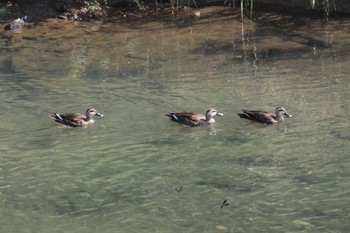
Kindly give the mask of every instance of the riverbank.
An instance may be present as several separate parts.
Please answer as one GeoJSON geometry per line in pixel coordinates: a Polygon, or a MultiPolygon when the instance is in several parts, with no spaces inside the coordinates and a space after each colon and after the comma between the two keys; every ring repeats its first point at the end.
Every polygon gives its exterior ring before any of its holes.
{"type": "MultiPolygon", "coordinates": [[[[57,18],[72,21],[101,21],[108,20],[108,18],[120,16],[125,17],[128,15],[137,13],[148,14],[178,14],[181,16],[184,12],[187,16],[189,12],[199,17],[201,9],[212,6],[221,6],[229,8],[233,12],[238,9],[240,14],[240,1],[212,1],[212,0],[197,2],[199,1],[189,1],[186,3],[179,3],[179,6],[176,1],[163,2],[154,1],[150,2],[113,0],[103,1],[75,1],[59,0],[55,1],[35,0],[19,0],[15,1],[9,1],[0,4],[0,21],[4,22],[27,16],[29,21],[33,21],[44,20],[52,18],[57,18]]],[[[268,0],[254,0],[253,15],[259,12],[274,11],[280,13],[284,11],[289,14],[300,14],[304,16],[332,17],[350,13],[350,6],[343,4],[339,1],[336,3],[326,5],[316,4],[312,6],[308,1],[302,0],[287,2],[276,3],[276,1],[268,0]]],[[[244,11],[248,17],[249,6],[244,6],[244,11]]]]}

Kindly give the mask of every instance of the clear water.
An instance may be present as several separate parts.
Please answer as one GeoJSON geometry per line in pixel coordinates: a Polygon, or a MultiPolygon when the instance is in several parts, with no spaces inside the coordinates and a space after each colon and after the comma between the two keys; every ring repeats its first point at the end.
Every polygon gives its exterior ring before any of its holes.
{"type": "Polygon", "coordinates": [[[314,20],[263,14],[253,21],[245,20],[242,25],[239,17],[219,8],[206,8],[198,21],[189,17],[177,23],[166,19],[153,20],[132,18],[91,25],[74,25],[53,20],[27,28],[20,34],[3,34],[1,41],[0,74],[1,121],[0,126],[0,232],[260,232],[349,232],[350,188],[350,132],[350,79],[346,76],[349,72],[349,20],[314,20]],[[211,106],[226,114],[213,125],[195,128],[182,127],[165,119],[162,114],[173,111],[193,111],[204,113],[211,106]],[[89,107],[94,107],[106,117],[96,119],[95,125],[82,129],[60,128],[48,117],[50,112],[83,112],[89,107]],[[242,108],[273,111],[276,106],[284,106],[293,116],[282,124],[270,126],[253,124],[239,118],[236,114],[242,108]]]}

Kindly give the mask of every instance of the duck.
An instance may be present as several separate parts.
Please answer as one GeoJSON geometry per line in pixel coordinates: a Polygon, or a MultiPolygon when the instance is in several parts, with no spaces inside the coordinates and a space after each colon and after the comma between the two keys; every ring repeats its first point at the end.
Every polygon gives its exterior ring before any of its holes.
{"type": "Polygon", "coordinates": [[[292,115],[287,112],[284,107],[277,107],[275,110],[275,114],[269,112],[257,110],[240,110],[243,112],[237,114],[242,118],[261,123],[266,124],[273,124],[284,121],[284,116],[287,117],[292,117],[292,115]]]}
{"type": "Polygon", "coordinates": [[[215,119],[213,117],[218,115],[219,116],[223,116],[223,113],[218,112],[215,108],[211,108],[206,111],[205,116],[201,114],[194,112],[174,112],[165,114],[164,116],[172,121],[192,127],[194,127],[206,125],[215,123],[215,119]]]}
{"type": "Polygon", "coordinates": [[[94,123],[94,121],[92,117],[95,116],[103,117],[103,115],[95,110],[94,108],[88,108],[85,115],[80,113],[64,113],[62,114],[58,113],[54,113],[50,114],[50,117],[55,120],[55,121],[61,125],[67,126],[70,127],[82,127],[90,125],[94,123]]]}

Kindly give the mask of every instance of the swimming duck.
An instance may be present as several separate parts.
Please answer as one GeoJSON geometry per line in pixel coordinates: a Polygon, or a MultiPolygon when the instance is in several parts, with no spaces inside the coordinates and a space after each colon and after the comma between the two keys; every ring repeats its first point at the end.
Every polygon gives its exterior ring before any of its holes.
{"type": "Polygon", "coordinates": [[[275,114],[264,111],[246,110],[242,110],[243,113],[238,113],[238,115],[242,118],[250,120],[261,123],[268,124],[272,124],[283,121],[284,119],[285,118],[282,116],[291,117],[293,116],[287,112],[284,107],[277,107],[275,111],[275,114]]]}
{"type": "Polygon", "coordinates": [[[62,125],[68,126],[71,127],[81,127],[89,125],[95,122],[92,118],[94,116],[98,116],[103,117],[103,115],[98,112],[93,108],[90,108],[86,110],[86,114],[85,115],[78,113],[62,113],[64,114],[54,113],[50,114],[50,117],[54,119],[54,120],[62,125]]]}
{"type": "Polygon", "coordinates": [[[223,113],[219,113],[216,109],[212,108],[211,108],[206,112],[205,116],[201,114],[193,112],[176,112],[165,114],[165,118],[166,117],[172,121],[187,125],[191,127],[193,127],[205,125],[215,123],[215,121],[213,117],[217,115],[219,116],[223,116],[223,113]]]}

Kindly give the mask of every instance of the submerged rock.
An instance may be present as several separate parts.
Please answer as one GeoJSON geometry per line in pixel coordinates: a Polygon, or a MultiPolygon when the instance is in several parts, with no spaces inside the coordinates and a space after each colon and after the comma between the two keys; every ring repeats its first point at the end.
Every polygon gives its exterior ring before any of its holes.
{"type": "Polygon", "coordinates": [[[15,31],[16,32],[20,33],[24,25],[24,20],[28,19],[27,18],[26,15],[25,17],[19,18],[11,22],[10,24],[6,25],[4,29],[7,30],[15,31]]]}

